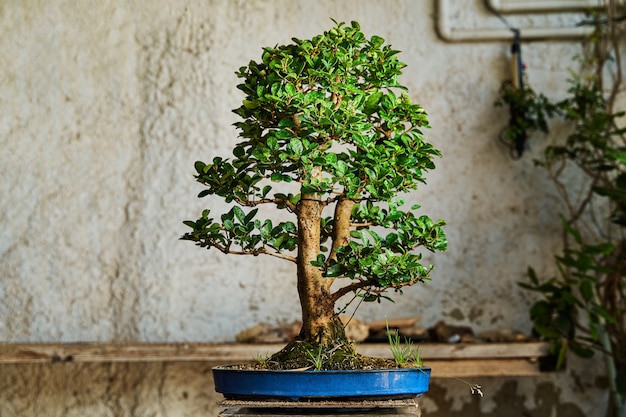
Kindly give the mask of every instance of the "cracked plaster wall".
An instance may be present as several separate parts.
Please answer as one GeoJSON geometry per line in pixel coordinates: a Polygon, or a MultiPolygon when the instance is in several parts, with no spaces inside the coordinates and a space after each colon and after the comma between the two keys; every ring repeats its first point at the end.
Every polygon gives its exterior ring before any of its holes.
{"type": "MultiPolygon", "coordinates": [[[[0,6],[0,167],[0,341],[230,341],[241,329],[257,323],[288,322],[298,318],[296,295],[292,267],[270,259],[229,259],[176,240],[184,231],[182,220],[195,217],[203,207],[220,210],[218,203],[195,199],[193,161],[227,153],[236,140],[232,110],[240,102],[234,70],[260,55],[261,47],[317,34],[331,26],[330,18],[359,21],[367,34],[380,34],[399,50],[408,66],[403,79],[414,100],[428,109],[433,127],[426,133],[444,154],[426,186],[413,197],[431,216],[448,220],[449,252],[436,258],[433,283],[406,291],[393,305],[363,307],[358,316],[366,321],[391,316],[421,315],[426,326],[442,318],[454,324],[469,324],[477,331],[503,327],[530,331],[526,310],[532,298],[515,286],[530,263],[540,271],[551,271],[551,254],[558,248],[557,200],[548,182],[528,158],[513,163],[495,140],[508,114],[492,105],[501,81],[508,77],[508,43],[448,44],[435,37],[433,1],[345,1],[195,0],[113,1],[85,2],[30,0],[6,0],[0,6]]],[[[0,416],[60,415],[147,416],[214,415],[216,397],[211,391],[210,364],[124,364],[0,365],[0,416]]],[[[577,363],[562,374],[530,378],[480,380],[487,397],[479,402],[454,380],[437,381],[422,403],[427,415],[601,416],[606,406],[600,363],[577,363]],[[582,376],[585,365],[592,369],[590,377],[582,376]]],[[[577,45],[570,42],[542,42],[524,45],[524,59],[536,88],[562,95],[565,75],[577,45]]]]}

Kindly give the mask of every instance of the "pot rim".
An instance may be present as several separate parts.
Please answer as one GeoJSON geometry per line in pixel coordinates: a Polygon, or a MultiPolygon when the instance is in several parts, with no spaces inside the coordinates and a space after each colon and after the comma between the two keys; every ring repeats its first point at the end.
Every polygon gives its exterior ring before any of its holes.
{"type": "Polygon", "coordinates": [[[212,370],[238,372],[253,372],[276,373],[334,373],[340,374],[347,373],[374,373],[397,372],[409,372],[418,371],[427,372],[431,371],[431,368],[427,366],[418,367],[390,368],[362,369],[330,370],[302,369],[287,369],[283,370],[263,369],[246,369],[232,368],[234,367],[241,366],[241,364],[229,364],[227,365],[220,365],[212,367],[212,370]]]}

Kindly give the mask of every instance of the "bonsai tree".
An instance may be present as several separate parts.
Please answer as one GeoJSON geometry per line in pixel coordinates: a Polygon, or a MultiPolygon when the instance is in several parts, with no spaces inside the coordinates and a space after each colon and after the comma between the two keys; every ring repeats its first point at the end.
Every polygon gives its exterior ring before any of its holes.
{"type": "Polygon", "coordinates": [[[419,206],[404,211],[402,194],[414,190],[424,182],[424,172],[434,168],[433,158],[441,153],[425,140],[422,131],[429,123],[423,107],[412,103],[398,79],[405,64],[397,59],[397,52],[376,35],[367,40],[356,21],[349,26],[335,22],[335,27],[309,40],[293,39],[293,44],[264,48],[260,62],[251,61],[235,74],[243,81],[237,86],[245,95],[241,106],[233,111],[243,119],[236,123],[241,140],[234,148],[232,158],[214,157],[210,163],[195,162],[196,180],[207,187],[198,196],[217,196],[232,206],[216,220],[208,209],[195,221],[183,222],[192,229],[181,238],[195,242],[199,246],[233,255],[268,255],[296,265],[297,286],[302,312],[302,326],[298,340],[321,349],[348,345],[336,304],[341,297],[351,293],[365,301],[381,301],[389,291],[400,292],[405,287],[427,280],[432,267],[421,264],[420,248],[435,251],[446,250],[447,243],[441,222],[413,213],[419,206]],[[263,218],[266,206],[286,213],[278,217],[263,218]]]}

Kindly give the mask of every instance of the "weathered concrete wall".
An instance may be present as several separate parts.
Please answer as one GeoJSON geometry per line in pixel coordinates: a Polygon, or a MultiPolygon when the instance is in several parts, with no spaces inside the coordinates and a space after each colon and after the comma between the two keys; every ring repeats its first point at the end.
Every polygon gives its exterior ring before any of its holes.
{"type": "MultiPolygon", "coordinates": [[[[432,260],[437,267],[432,284],[408,290],[391,305],[363,307],[358,316],[366,320],[420,314],[427,325],[442,319],[482,330],[504,327],[530,331],[527,310],[531,298],[516,287],[529,264],[541,271],[551,270],[551,255],[558,247],[557,200],[545,177],[532,166],[532,156],[513,163],[495,139],[509,116],[492,105],[501,81],[508,78],[508,42],[459,44],[440,41],[436,34],[432,1],[317,1],[223,0],[91,2],[6,0],[0,4],[0,162],[3,172],[0,182],[0,341],[230,341],[238,331],[253,324],[293,321],[299,315],[292,267],[272,259],[227,258],[176,240],[185,230],[181,220],[194,218],[202,208],[221,209],[215,202],[194,198],[199,190],[193,179],[193,161],[227,153],[236,140],[232,110],[240,104],[235,69],[260,55],[261,47],[315,35],[331,26],[330,18],[359,21],[365,33],[383,36],[397,49],[408,66],[404,78],[413,99],[429,111],[432,127],[428,137],[444,154],[426,187],[413,196],[427,214],[448,220],[449,252],[432,260]]],[[[208,365],[65,365],[0,366],[0,415],[197,415],[214,410],[208,365]]],[[[428,415],[502,415],[498,410],[514,401],[528,415],[549,417],[565,406],[574,411],[558,415],[603,415],[605,401],[598,363],[589,381],[580,368],[537,379],[497,379],[481,381],[489,398],[479,401],[468,396],[464,384],[438,382],[423,402],[428,415]]],[[[541,42],[524,45],[524,58],[534,85],[557,96],[564,92],[564,76],[577,47],[573,42],[541,42]]]]}
{"type": "MultiPolygon", "coordinates": [[[[223,398],[212,390],[211,362],[192,363],[96,364],[65,363],[0,366],[0,412],[2,416],[40,416],[51,417],[90,416],[132,417],[173,416],[216,416],[220,408],[217,404],[223,398]]],[[[485,397],[471,396],[467,385],[454,379],[432,381],[430,389],[419,401],[424,417],[465,417],[469,416],[510,417],[575,417],[604,416],[607,399],[602,390],[606,387],[606,380],[596,377],[588,379],[583,370],[586,365],[575,359],[576,370],[572,372],[552,373],[533,378],[471,378],[471,382],[482,386],[485,397]]]]}
{"type": "Polygon", "coordinates": [[[217,404],[222,398],[212,388],[211,363],[188,363],[108,364],[84,364],[72,363],[37,365],[5,365],[0,368],[0,411],[2,416],[44,416],[49,417],[92,416],[216,416],[219,411],[217,404]]]}

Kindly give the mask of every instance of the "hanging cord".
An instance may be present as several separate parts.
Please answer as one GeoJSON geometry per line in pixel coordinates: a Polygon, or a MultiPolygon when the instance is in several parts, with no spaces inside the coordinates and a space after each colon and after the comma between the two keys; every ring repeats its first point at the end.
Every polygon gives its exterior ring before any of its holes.
{"type": "MultiPolygon", "coordinates": [[[[512,159],[519,160],[522,156],[528,145],[526,132],[523,127],[524,111],[511,102],[509,106],[510,117],[508,126],[500,132],[499,139],[502,144],[509,148],[509,153],[512,159]]],[[[524,91],[525,87],[524,74],[524,66],[522,61],[521,46],[521,34],[520,30],[512,25],[496,10],[487,3],[486,7],[492,13],[513,33],[513,42],[511,46],[511,51],[512,59],[511,61],[513,78],[510,82],[503,84],[502,88],[511,88],[518,91],[524,91]]]]}
{"type": "Polygon", "coordinates": [[[513,32],[518,31],[519,33],[519,29],[516,28],[512,25],[495,9],[490,5],[490,2],[485,2],[485,6],[488,10],[502,21],[505,26],[513,32]]]}

